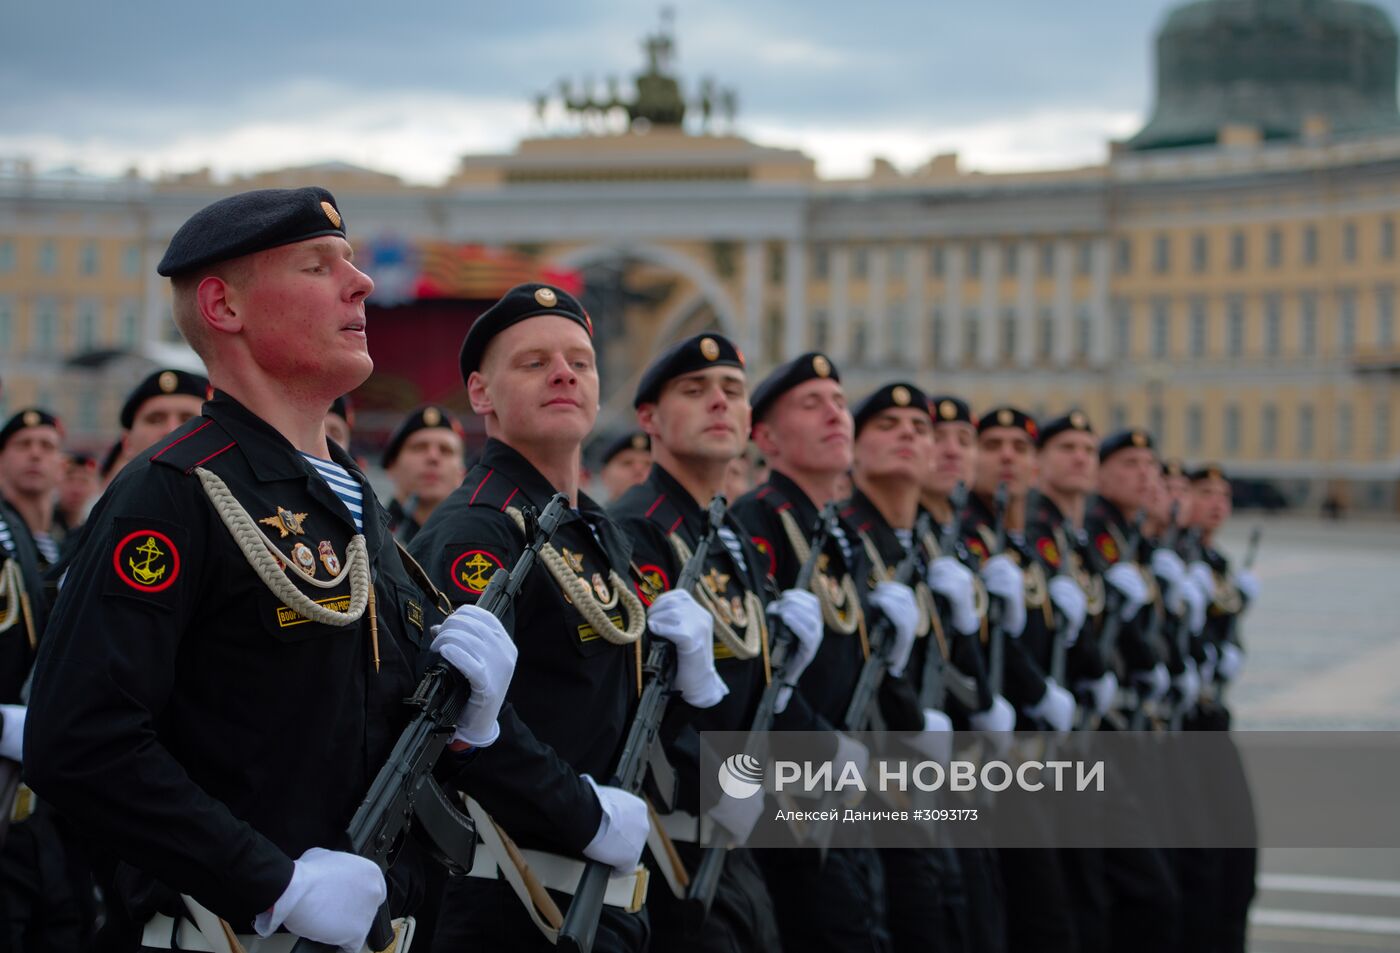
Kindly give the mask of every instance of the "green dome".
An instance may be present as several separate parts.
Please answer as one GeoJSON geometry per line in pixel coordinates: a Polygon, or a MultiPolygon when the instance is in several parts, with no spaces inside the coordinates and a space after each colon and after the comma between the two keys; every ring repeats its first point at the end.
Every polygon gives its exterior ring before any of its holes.
{"type": "Polygon", "coordinates": [[[1151,120],[1127,145],[1140,150],[1215,143],[1222,125],[1239,124],[1257,127],[1266,139],[1299,138],[1306,117],[1325,116],[1333,133],[1350,134],[1400,129],[1396,87],[1397,34],[1387,15],[1375,6],[1353,0],[1199,0],[1179,7],[1168,16],[1157,37],[1157,99],[1151,120]]]}

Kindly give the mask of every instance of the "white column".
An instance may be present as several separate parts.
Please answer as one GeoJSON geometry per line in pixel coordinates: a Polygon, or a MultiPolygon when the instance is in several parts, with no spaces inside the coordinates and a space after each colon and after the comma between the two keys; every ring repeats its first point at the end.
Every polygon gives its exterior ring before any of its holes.
{"type": "Polygon", "coordinates": [[[830,248],[829,321],[829,347],[831,356],[840,367],[850,354],[851,332],[849,289],[849,279],[851,264],[851,252],[845,245],[835,245],[830,248]]]}
{"type": "Polygon", "coordinates": [[[1092,367],[1105,367],[1109,361],[1110,343],[1109,285],[1110,247],[1106,235],[1094,240],[1091,264],[1091,291],[1088,303],[1091,323],[1090,343],[1088,359],[1092,367]]]}
{"type": "Polygon", "coordinates": [[[870,367],[877,369],[888,366],[889,358],[887,343],[889,339],[887,324],[888,276],[888,258],[886,249],[879,245],[870,247],[869,254],[867,313],[867,360],[870,367]]]}
{"type": "Polygon", "coordinates": [[[1025,241],[1020,244],[1018,255],[1016,318],[1016,348],[1013,361],[1018,368],[1029,368],[1034,363],[1037,331],[1036,325],[1035,288],[1037,262],[1036,257],[1037,248],[1033,241],[1025,241]]]}
{"type": "MultiPolygon", "coordinates": [[[[765,340],[765,317],[763,313],[763,291],[765,275],[764,262],[764,244],[757,240],[749,240],[744,243],[743,256],[743,314],[747,325],[742,332],[746,354],[761,355],[765,361],[769,356],[761,350],[765,340]]],[[[774,355],[776,361],[781,359],[779,355],[774,355]]]]}
{"type": "Polygon", "coordinates": [[[977,359],[978,365],[985,368],[995,367],[999,361],[1001,346],[999,287],[1001,267],[1001,245],[993,241],[983,241],[981,250],[982,272],[981,279],[980,324],[977,359]]]}
{"type": "Polygon", "coordinates": [[[950,244],[945,247],[945,288],[944,303],[943,352],[938,357],[938,363],[945,368],[955,368],[960,365],[963,357],[964,319],[962,293],[964,261],[964,253],[961,244],[950,244]]]}
{"type": "Polygon", "coordinates": [[[785,285],[785,317],[783,331],[783,360],[791,360],[807,349],[807,330],[809,318],[806,301],[808,248],[806,242],[798,239],[791,239],[786,242],[784,247],[785,265],[784,269],[785,285]]]}
{"type": "Polygon", "coordinates": [[[1068,365],[1073,349],[1073,319],[1072,285],[1074,264],[1073,245],[1067,238],[1055,242],[1055,270],[1054,317],[1054,340],[1051,358],[1054,366],[1063,368],[1068,365]]]}
{"type": "Polygon", "coordinates": [[[166,250],[162,245],[148,241],[144,244],[142,268],[144,291],[144,312],[142,324],[142,339],[137,345],[154,343],[161,341],[162,327],[167,305],[167,300],[164,294],[167,284],[164,280],[154,278],[156,266],[166,250]]]}
{"type": "Polygon", "coordinates": [[[928,318],[926,314],[925,279],[928,266],[928,249],[912,246],[905,248],[905,297],[906,317],[905,330],[907,341],[895,341],[895,353],[901,366],[916,369],[923,368],[929,337],[928,318]]]}

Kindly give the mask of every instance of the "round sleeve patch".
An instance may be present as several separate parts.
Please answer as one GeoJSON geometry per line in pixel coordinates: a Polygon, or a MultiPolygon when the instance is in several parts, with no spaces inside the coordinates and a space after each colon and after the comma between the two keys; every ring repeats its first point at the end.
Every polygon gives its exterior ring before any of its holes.
{"type": "Polygon", "coordinates": [[[128,533],[114,547],[113,562],[118,578],[130,588],[143,593],[156,593],[167,589],[174,583],[180,572],[180,556],[177,548],[168,535],[153,529],[143,529],[128,533]]]}
{"type": "Polygon", "coordinates": [[[1053,568],[1059,569],[1061,557],[1057,546],[1053,539],[1049,537],[1042,537],[1036,544],[1039,554],[1046,563],[1053,568]]]}
{"type": "Polygon", "coordinates": [[[1111,564],[1119,561],[1120,553],[1116,542],[1109,533],[1101,533],[1096,540],[1096,545],[1100,553],[1107,562],[1111,564]]]}
{"type": "Polygon", "coordinates": [[[501,560],[493,554],[485,550],[473,549],[460,554],[452,564],[450,573],[452,581],[459,589],[468,593],[477,594],[483,593],[496,569],[504,568],[501,560]]]}
{"type": "Polygon", "coordinates": [[[776,577],[776,555],[773,547],[770,541],[762,537],[751,537],[752,542],[758,551],[767,558],[768,564],[768,575],[771,577],[776,577]]]}
{"type": "Polygon", "coordinates": [[[656,564],[646,564],[638,567],[637,572],[639,577],[636,587],[638,595],[645,604],[649,606],[662,593],[670,589],[670,582],[664,570],[656,564]]]}

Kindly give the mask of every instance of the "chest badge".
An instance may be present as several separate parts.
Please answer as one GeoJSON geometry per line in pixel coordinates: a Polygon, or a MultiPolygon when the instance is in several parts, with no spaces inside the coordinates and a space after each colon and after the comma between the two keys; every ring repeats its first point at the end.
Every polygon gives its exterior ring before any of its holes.
{"type": "Polygon", "coordinates": [[[561,547],[560,551],[566,563],[573,572],[580,575],[583,575],[583,560],[581,556],[565,547],[561,547]]]}
{"type": "Polygon", "coordinates": [[[617,599],[601,573],[595,572],[591,576],[592,589],[598,601],[606,608],[610,608],[616,605],[617,599]]]}
{"type": "Polygon", "coordinates": [[[293,547],[291,553],[293,560],[298,567],[308,575],[314,576],[316,567],[316,559],[308,545],[298,541],[293,547]]]}
{"type": "Polygon", "coordinates": [[[276,515],[258,520],[260,524],[267,525],[279,531],[279,539],[285,538],[290,535],[302,535],[304,531],[304,521],[307,517],[308,513],[295,513],[279,506],[276,515]]]}
{"type": "Polygon", "coordinates": [[[730,575],[722,573],[716,568],[711,568],[703,578],[706,586],[713,595],[718,596],[722,596],[728,588],[730,575]]]}
{"type": "Polygon", "coordinates": [[[320,561],[330,575],[337,575],[340,571],[341,563],[331,543],[327,540],[318,542],[318,550],[320,561]]]}

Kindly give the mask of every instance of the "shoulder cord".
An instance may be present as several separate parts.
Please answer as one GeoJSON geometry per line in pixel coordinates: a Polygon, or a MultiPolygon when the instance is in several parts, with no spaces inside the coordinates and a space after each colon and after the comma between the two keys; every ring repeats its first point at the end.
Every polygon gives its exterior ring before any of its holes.
{"type": "MultiPolygon", "coordinates": [[[[540,552],[540,558],[564,593],[568,595],[585,619],[599,635],[612,644],[629,645],[637,642],[646,624],[645,610],[640,601],[633,593],[631,585],[613,569],[609,569],[609,580],[619,595],[627,625],[625,629],[619,629],[608,617],[603,609],[596,601],[584,580],[567,567],[562,557],[551,543],[545,543],[540,552]]],[[[507,511],[523,535],[526,529],[523,514],[512,506],[507,511]]]]}
{"type": "Polygon", "coordinates": [[[292,562],[274,555],[275,546],[238,501],[221,478],[207,469],[197,467],[195,471],[217,513],[234,538],[254,572],[285,605],[309,619],[332,626],[344,626],[359,620],[372,599],[369,559],[364,535],[355,534],[347,547],[345,564],[339,574],[328,580],[319,580],[307,574],[292,562]],[[309,585],[323,589],[335,588],[348,577],[350,582],[350,606],[343,612],[320,605],[294,586],[285,573],[290,572],[309,585]]]}
{"type": "MultiPolygon", "coordinates": [[[[826,625],[838,634],[849,635],[855,633],[862,619],[859,597],[849,573],[844,574],[838,585],[825,574],[819,571],[813,573],[810,589],[818,598],[826,625]],[[833,596],[828,581],[841,593],[845,605],[851,608],[849,619],[843,619],[833,601],[833,596]]],[[[790,512],[784,509],[779,515],[790,544],[799,563],[805,563],[810,554],[810,548],[790,512]]]]}
{"type": "Polygon", "coordinates": [[[0,619],[0,633],[7,631],[19,621],[23,620],[30,651],[37,649],[37,637],[28,592],[25,586],[22,572],[17,559],[7,558],[0,569],[0,598],[6,599],[7,607],[4,617],[0,619]]]}
{"type": "MultiPolygon", "coordinates": [[[[919,614],[916,624],[915,638],[923,638],[929,633],[932,619],[937,616],[932,604],[932,597],[925,582],[916,579],[911,587],[914,593],[919,614]]],[[[877,579],[882,580],[893,581],[895,573],[884,561],[868,534],[861,531],[860,536],[866,552],[876,572],[877,579]]],[[[911,541],[911,545],[918,545],[918,541],[911,541]]]]}
{"type": "MultiPolygon", "coordinates": [[[[709,611],[714,620],[714,632],[721,642],[728,647],[735,657],[746,660],[756,657],[764,646],[764,608],[761,600],[751,591],[745,590],[744,607],[747,619],[744,637],[740,638],[722,615],[732,615],[727,607],[721,610],[716,596],[710,592],[709,587],[701,583],[694,588],[697,601],[709,611]]],[[[669,538],[682,566],[689,561],[693,552],[677,534],[671,534],[669,538]]]]}

